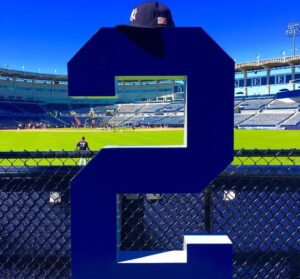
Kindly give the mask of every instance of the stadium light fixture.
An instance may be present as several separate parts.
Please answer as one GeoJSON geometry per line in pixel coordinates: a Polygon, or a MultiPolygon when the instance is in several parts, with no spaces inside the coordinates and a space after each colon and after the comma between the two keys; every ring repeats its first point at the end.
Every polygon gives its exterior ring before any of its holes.
{"type": "Polygon", "coordinates": [[[256,55],[257,63],[258,65],[260,62],[260,54],[258,54],[256,55]]]}
{"type": "Polygon", "coordinates": [[[285,51],[281,51],[281,54],[284,60],[285,63],[286,57],[286,52],[285,51]]]}
{"type": "Polygon", "coordinates": [[[293,23],[289,23],[287,28],[286,33],[287,36],[292,38],[293,47],[292,48],[293,56],[296,56],[296,37],[300,35],[300,24],[295,22],[293,23]]]}

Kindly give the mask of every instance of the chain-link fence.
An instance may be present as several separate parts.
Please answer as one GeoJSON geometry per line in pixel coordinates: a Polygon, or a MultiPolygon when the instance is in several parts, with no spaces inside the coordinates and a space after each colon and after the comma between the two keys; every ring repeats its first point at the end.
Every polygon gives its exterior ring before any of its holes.
{"type": "MultiPolygon", "coordinates": [[[[121,238],[119,250],[160,250],[181,249],[185,232],[207,232],[228,234],[233,243],[234,261],[234,278],[274,278],[279,279],[300,278],[300,245],[299,241],[300,217],[299,195],[300,183],[300,150],[240,150],[235,152],[235,161],[200,194],[189,193],[185,194],[150,194],[146,195],[132,194],[119,196],[118,203],[120,215],[121,238]]],[[[83,167],[78,164],[84,164],[97,152],[50,152],[0,152],[0,278],[11,279],[20,278],[71,278],[70,194],[70,179],[83,167]]]]}

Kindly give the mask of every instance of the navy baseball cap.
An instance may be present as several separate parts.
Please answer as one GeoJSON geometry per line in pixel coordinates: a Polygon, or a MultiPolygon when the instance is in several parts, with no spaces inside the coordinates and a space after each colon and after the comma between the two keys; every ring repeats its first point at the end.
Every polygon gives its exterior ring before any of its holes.
{"type": "Polygon", "coordinates": [[[148,28],[171,27],[175,27],[171,12],[169,8],[163,4],[156,1],[151,1],[142,3],[132,10],[129,26],[132,27],[148,28]]]}

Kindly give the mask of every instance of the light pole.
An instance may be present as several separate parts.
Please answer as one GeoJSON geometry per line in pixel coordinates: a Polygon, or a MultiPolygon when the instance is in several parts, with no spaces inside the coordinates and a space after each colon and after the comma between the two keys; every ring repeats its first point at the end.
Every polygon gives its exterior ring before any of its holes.
{"type": "Polygon", "coordinates": [[[285,51],[281,51],[281,55],[283,56],[284,63],[286,59],[286,55],[285,51]]]}
{"type": "Polygon", "coordinates": [[[293,55],[295,58],[296,52],[296,37],[299,36],[300,32],[300,24],[295,22],[293,23],[289,23],[287,28],[286,33],[287,36],[292,38],[292,41],[293,47],[292,49],[293,55]]]}
{"type": "Polygon", "coordinates": [[[258,65],[260,62],[260,54],[258,54],[256,55],[257,63],[258,65]]]}

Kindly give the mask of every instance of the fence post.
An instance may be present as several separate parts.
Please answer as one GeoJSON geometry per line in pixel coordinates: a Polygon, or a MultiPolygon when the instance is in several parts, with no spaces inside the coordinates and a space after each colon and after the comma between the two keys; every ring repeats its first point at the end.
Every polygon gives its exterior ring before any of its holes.
{"type": "Polygon", "coordinates": [[[211,185],[204,190],[204,218],[205,232],[210,233],[214,232],[213,231],[213,213],[212,198],[212,194],[211,185]]]}

